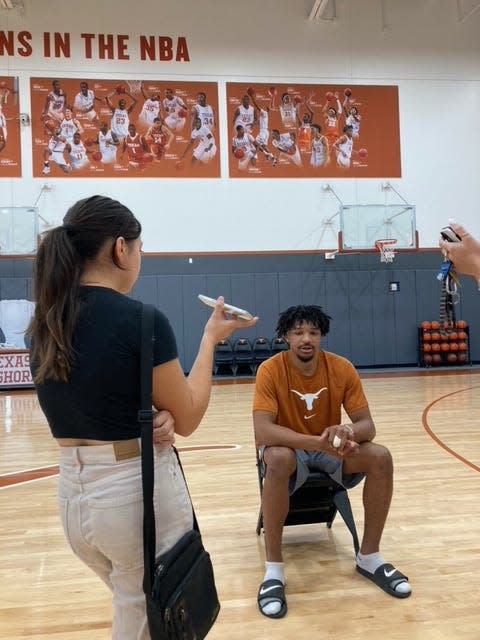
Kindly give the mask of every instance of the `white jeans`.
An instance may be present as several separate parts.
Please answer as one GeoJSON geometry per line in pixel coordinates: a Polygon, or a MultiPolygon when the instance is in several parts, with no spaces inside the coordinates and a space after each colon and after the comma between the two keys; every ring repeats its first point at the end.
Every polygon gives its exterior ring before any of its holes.
{"type": "MultiPolygon", "coordinates": [[[[141,480],[141,460],[139,456],[117,462],[112,443],[98,446],[61,447],[58,497],[63,527],[68,541],[75,554],[105,582],[113,593],[113,615],[112,640],[150,640],[146,616],[143,588],[143,498],[141,480]]],[[[172,448],[156,446],[154,451],[156,538],[156,553],[161,554],[169,548],[187,531],[193,527],[191,504],[182,474],[172,448]]]]}

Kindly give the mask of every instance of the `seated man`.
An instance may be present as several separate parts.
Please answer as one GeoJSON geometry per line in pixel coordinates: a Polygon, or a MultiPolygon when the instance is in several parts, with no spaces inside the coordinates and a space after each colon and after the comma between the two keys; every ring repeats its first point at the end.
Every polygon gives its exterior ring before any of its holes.
{"type": "Polygon", "coordinates": [[[264,466],[264,482],[262,494],[262,506],[266,553],[266,571],[258,593],[258,605],[261,613],[272,618],[282,618],[287,611],[284,587],[285,583],[281,544],[283,527],[289,508],[289,496],[305,482],[310,470],[323,471],[348,490],[365,478],[363,497],[365,516],[365,528],[360,550],[356,558],[356,570],[394,597],[403,598],[410,596],[411,589],[408,578],[383,559],[378,550],[393,491],[393,465],[390,453],[384,446],[373,443],[375,428],[359,377],[353,365],[344,358],[320,349],[321,338],[328,334],[330,319],[319,306],[291,306],[280,315],[276,331],[278,336],[286,339],[290,348],[263,362],[257,371],[253,408],[255,435],[264,466]],[[340,424],[342,404],[352,424],[340,424]]]}

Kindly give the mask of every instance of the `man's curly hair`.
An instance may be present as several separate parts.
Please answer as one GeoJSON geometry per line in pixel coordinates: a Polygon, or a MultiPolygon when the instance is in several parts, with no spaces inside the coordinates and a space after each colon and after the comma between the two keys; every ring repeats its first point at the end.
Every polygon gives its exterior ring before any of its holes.
{"type": "Polygon", "coordinates": [[[296,306],[291,306],[281,313],[279,317],[276,329],[276,336],[284,339],[288,331],[305,322],[311,324],[316,328],[319,329],[322,336],[328,335],[331,317],[326,314],[320,306],[314,305],[300,305],[296,306]]]}

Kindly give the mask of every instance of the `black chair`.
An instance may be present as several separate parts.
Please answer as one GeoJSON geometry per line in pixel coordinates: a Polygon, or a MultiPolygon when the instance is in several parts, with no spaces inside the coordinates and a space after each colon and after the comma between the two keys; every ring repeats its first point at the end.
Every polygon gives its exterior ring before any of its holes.
{"type": "Polygon", "coordinates": [[[274,355],[280,351],[287,350],[289,349],[289,346],[285,339],[277,337],[272,340],[271,345],[271,355],[274,355]]]}
{"type": "Polygon", "coordinates": [[[271,347],[270,343],[266,338],[262,337],[257,337],[254,341],[252,346],[253,358],[253,372],[255,373],[257,368],[260,363],[267,359],[271,357],[271,347]]]}
{"type": "MultiPolygon", "coordinates": [[[[359,548],[359,540],[347,490],[329,477],[325,472],[311,472],[307,480],[290,498],[289,512],[283,526],[289,526],[302,524],[325,523],[330,530],[338,511],[341,515],[352,536],[354,549],[357,555],[359,548]]],[[[257,448],[256,453],[256,461],[260,493],[262,497],[263,487],[262,467],[257,448]]],[[[256,531],[257,535],[260,535],[263,525],[262,507],[260,507],[256,531]]]]}
{"type": "Polygon", "coordinates": [[[236,370],[236,376],[247,368],[249,373],[254,373],[253,364],[253,355],[251,342],[246,338],[239,338],[235,340],[233,348],[234,359],[236,370]]]}
{"type": "Polygon", "coordinates": [[[216,375],[227,368],[229,373],[235,375],[236,373],[236,368],[233,350],[231,343],[227,340],[222,340],[216,344],[214,354],[213,374],[216,375]]]}

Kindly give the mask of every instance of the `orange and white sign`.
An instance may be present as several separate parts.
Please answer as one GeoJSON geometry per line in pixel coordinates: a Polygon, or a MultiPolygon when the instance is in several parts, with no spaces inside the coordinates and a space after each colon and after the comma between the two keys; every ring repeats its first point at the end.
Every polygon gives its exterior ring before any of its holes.
{"type": "Polygon", "coordinates": [[[20,119],[18,99],[18,77],[0,76],[0,178],[7,177],[21,177],[21,157],[20,134],[20,119]]]}
{"type": "Polygon", "coordinates": [[[229,176],[236,178],[360,178],[401,177],[398,95],[397,86],[281,84],[226,83],[229,140],[229,176]]]}
{"type": "Polygon", "coordinates": [[[31,78],[31,89],[33,177],[78,178],[86,177],[107,178],[163,178],[212,178],[220,176],[218,117],[218,85],[211,82],[181,82],[159,81],[50,78],[31,78]]]}
{"type": "Polygon", "coordinates": [[[31,375],[30,368],[29,352],[21,350],[13,351],[7,351],[0,348],[0,388],[5,387],[34,387],[31,375]]]}

